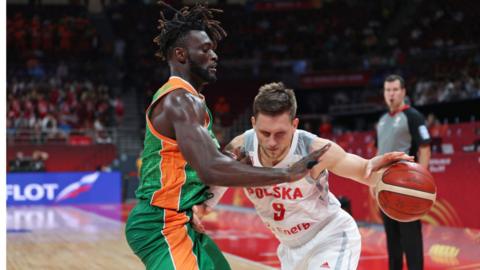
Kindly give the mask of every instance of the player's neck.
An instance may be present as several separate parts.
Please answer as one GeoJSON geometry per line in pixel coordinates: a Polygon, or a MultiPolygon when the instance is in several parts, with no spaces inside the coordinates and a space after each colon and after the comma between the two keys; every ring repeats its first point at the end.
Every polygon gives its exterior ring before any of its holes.
{"type": "Polygon", "coordinates": [[[263,167],[273,167],[279,163],[285,158],[289,151],[289,147],[283,150],[283,151],[280,155],[276,156],[275,157],[268,154],[264,149],[260,147],[259,150],[259,159],[263,167]]]}
{"type": "Polygon", "coordinates": [[[393,106],[388,109],[390,109],[390,113],[395,113],[402,110],[405,106],[405,102],[400,103],[398,106],[393,107],[393,106]]]}
{"type": "Polygon", "coordinates": [[[191,75],[190,77],[190,73],[171,69],[171,73],[170,71],[171,76],[174,76],[179,77],[189,83],[196,91],[200,93],[203,88],[203,87],[205,84],[206,83],[195,80],[191,75]]]}

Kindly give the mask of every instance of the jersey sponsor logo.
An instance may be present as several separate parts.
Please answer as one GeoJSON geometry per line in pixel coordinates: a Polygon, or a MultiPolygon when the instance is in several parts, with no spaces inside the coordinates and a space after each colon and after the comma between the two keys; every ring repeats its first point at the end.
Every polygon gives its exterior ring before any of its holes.
{"type": "Polygon", "coordinates": [[[427,127],[424,125],[422,125],[418,127],[418,130],[420,135],[423,140],[427,140],[431,138],[430,137],[427,127]]]}
{"type": "Polygon", "coordinates": [[[247,188],[247,191],[250,196],[253,196],[259,199],[268,198],[276,198],[284,200],[295,200],[299,198],[303,198],[303,195],[300,188],[293,188],[276,186],[272,188],[247,188]]]}
{"type": "Polygon", "coordinates": [[[311,223],[300,223],[302,224],[298,224],[292,227],[287,229],[278,227],[274,227],[270,226],[268,227],[272,227],[275,232],[281,233],[287,235],[291,235],[308,230],[311,227],[311,223]]]}

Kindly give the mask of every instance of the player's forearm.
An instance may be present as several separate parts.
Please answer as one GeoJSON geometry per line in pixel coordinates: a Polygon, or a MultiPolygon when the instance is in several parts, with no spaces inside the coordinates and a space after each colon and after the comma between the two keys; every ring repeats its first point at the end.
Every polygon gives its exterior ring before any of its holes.
{"type": "Polygon", "coordinates": [[[199,170],[199,175],[203,182],[209,185],[224,186],[258,186],[271,185],[290,181],[287,169],[277,169],[254,167],[240,163],[226,156],[222,155],[205,161],[202,169],[199,170]]]}
{"type": "Polygon", "coordinates": [[[211,208],[214,208],[218,203],[221,199],[225,193],[227,191],[228,187],[214,186],[210,186],[208,192],[212,194],[212,198],[211,198],[204,202],[204,204],[211,208]]]}
{"type": "Polygon", "coordinates": [[[368,160],[361,157],[353,154],[345,153],[345,156],[330,170],[334,173],[340,176],[351,179],[362,184],[372,186],[378,178],[372,174],[367,178],[368,170],[368,160]]]}
{"type": "MultiPolygon", "coordinates": [[[[363,179],[362,182],[372,188],[372,186],[373,188],[376,184],[381,178],[385,169],[382,169],[378,171],[370,171],[370,173],[368,169],[365,169],[366,173],[366,174],[363,179]],[[368,174],[369,172],[369,176],[368,174]]],[[[372,165],[370,163],[371,162],[372,162],[371,158],[370,160],[367,161],[367,167],[372,165]]]]}

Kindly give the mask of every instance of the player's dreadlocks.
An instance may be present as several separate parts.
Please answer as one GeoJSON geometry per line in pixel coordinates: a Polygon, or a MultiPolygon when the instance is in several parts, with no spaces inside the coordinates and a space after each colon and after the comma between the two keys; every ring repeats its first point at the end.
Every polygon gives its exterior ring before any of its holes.
{"type": "Polygon", "coordinates": [[[154,38],[154,42],[159,46],[156,56],[163,60],[167,59],[167,57],[171,49],[179,44],[184,36],[191,30],[196,30],[205,31],[216,47],[217,42],[226,37],[227,33],[220,25],[219,21],[213,19],[213,14],[223,12],[222,10],[216,9],[209,9],[206,4],[197,4],[191,8],[187,7],[177,10],[163,1],[157,2],[176,12],[173,18],[169,20],[165,19],[163,11],[160,12],[159,26],[156,28],[160,30],[160,34],[154,38]]]}

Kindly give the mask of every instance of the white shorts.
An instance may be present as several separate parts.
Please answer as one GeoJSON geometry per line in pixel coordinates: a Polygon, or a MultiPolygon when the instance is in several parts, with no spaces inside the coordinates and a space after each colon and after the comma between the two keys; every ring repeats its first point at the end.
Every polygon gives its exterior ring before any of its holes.
{"type": "Polygon", "coordinates": [[[357,267],[361,250],[361,238],[358,227],[352,217],[342,209],[335,215],[332,221],[319,231],[313,239],[301,246],[292,248],[282,244],[279,245],[277,252],[281,265],[281,270],[314,270],[324,269],[355,270],[357,267]]]}

